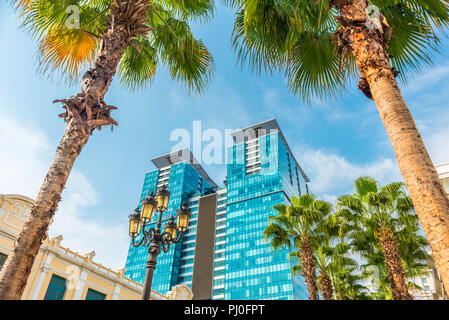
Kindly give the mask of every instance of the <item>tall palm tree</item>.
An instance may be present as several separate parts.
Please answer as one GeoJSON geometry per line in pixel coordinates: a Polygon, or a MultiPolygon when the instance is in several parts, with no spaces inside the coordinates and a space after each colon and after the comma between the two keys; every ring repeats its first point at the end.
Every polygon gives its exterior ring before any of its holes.
{"type": "MultiPolygon", "coordinates": [[[[315,227],[315,231],[317,240],[317,245],[314,252],[315,263],[319,270],[319,274],[317,278],[318,282],[318,286],[325,300],[333,300],[334,296],[334,287],[331,276],[332,276],[330,271],[335,251],[331,243],[336,235],[336,228],[333,228],[330,222],[333,215],[329,213],[325,218],[318,221],[315,227]]],[[[293,252],[291,255],[297,254],[299,252],[293,252]]]]}
{"type": "Polygon", "coordinates": [[[367,289],[360,283],[358,275],[353,272],[357,270],[358,264],[351,256],[351,246],[345,242],[345,237],[347,224],[343,223],[341,217],[333,213],[318,223],[316,227],[316,231],[320,237],[318,247],[315,253],[316,263],[320,271],[319,283],[323,296],[327,301],[334,297],[339,300],[352,299],[350,300],[365,298],[364,290],[367,289]]]}
{"type": "MultiPolygon", "coordinates": [[[[376,291],[375,295],[376,299],[392,299],[393,295],[391,288],[389,277],[388,268],[385,264],[385,258],[381,247],[372,230],[367,230],[363,234],[359,231],[357,236],[350,242],[354,246],[354,250],[360,252],[366,262],[361,266],[363,271],[362,274],[365,279],[369,279],[373,282],[373,286],[376,291]]],[[[407,280],[406,286],[409,288],[414,285],[409,279],[425,273],[428,268],[427,260],[428,256],[426,252],[427,242],[423,236],[419,235],[420,229],[416,215],[412,215],[407,225],[396,233],[398,251],[401,258],[404,275],[407,280]]]]}
{"type": "Polygon", "coordinates": [[[277,212],[277,216],[270,216],[269,219],[273,222],[268,225],[264,231],[264,235],[265,239],[271,239],[271,246],[275,249],[286,246],[291,247],[292,243],[294,248],[299,249],[297,255],[299,259],[299,265],[292,269],[293,273],[301,272],[305,279],[308,288],[310,300],[317,300],[318,290],[316,280],[316,267],[313,254],[317,244],[319,237],[315,230],[316,224],[330,213],[332,207],[330,203],[316,199],[312,194],[307,194],[297,197],[292,197],[291,201],[292,205],[288,206],[284,204],[275,205],[274,208],[277,212]]]}
{"type": "Polygon", "coordinates": [[[425,239],[417,234],[419,226],[410,197],[406,194],[404,184],[400,182],[394,182],[382,187],[371,177],[359,177],[354,183],[355,191],[354,195],[344,195],[338,198],[338,215],[345,218],[353,227],[348,236],[352,240],[351,245],[368,260],[368,264],[377,266],[381,265],[379,259],[381,258],[385,267],[393,299],[398,300],[408,300],[412,298],[409,294],[406,283],[404,265],[404,261],[408,261],[423,258],[424,247],[427,243],[425,239]]]}
{"type": "Polygon", "coordinates": [[[15,2],[23,20],[23,27],[39,40],[40,67],[42,71],[59,71],[73,80],[78,78],[82,69],[90,67],[82,78],[81,91],[72,97],[54,101],[62,103],[65,112],[59,115],[67,122],[66,131],[59,145],[53,162],[44,180],[34,205],[0,273],[0,299],[20,299],[26,284],[32,266],[51,220],[57,208],[62,192],[74,163],[93,131],[104,126],[113,126],[118,124],[111,116],[111,111],[117,108],[104,102],[104,97],[117,70],[123,86],[134,89],[144,86],[152,80],[160,63],[165,64],[170,76],[188,87],[191,92],[203,92],[213,72],[213,59],[202,41],[195,39],[187,23],[194,18],[205,19],[212,14],[214,5],[212,0],[191,0],[187,1],[161,0],[17,0],[15,2]]]}
{"type": "Polygon", "coordinates": [[[449,288],[449,202],[409,110],[402,96],[396,79],[398,75],[404,79],[407,72],[420,70],[422,64],[431,63],[430,53],[437,48],[439,42],[436,32],[447,26],[449,21],[449,0],[262,0],[224,0],[237,10],[234,23],[233,44],[240,62],[249,64],[254,71],[282,71],[292,92],[309,102],[314,99],[323,99],[339,95],[350,80],[359,77],[358,88],[370,99],[374,101],[392,144],[399,167],[432,250],[446,288],[449,288]]]}
{"type": "Polygon", "coordinates": [[[354,267],[346,267],[340,270],[334,277],[336,295],[339,300],[370,300],[374,298],[369,294],[368,289],[363,283],[364,279],[362,274],[358,273],[358,269],[354,267]]]}
{"type": "Polygon", "coordinates": [[[317,278],[318,282],[318,286],[325,300],[333,300],[334,294],[334,289],[331,277],[329,271],[331,263],[331,257],[330,250],[323,246],[319,246],[314,252],[315,262],[318,268],[319,274],[317,278]]]}

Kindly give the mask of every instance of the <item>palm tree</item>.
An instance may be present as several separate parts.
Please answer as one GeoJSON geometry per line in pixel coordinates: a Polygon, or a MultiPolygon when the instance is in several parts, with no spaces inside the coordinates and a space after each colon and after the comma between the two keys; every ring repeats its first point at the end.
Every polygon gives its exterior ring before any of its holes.
{"type": "Polygon", "coordinates": [[[278,212],[276,216],[270,216],[269,219],[273,222],[268,225],[264,231],[264,235],[265,239],[271,239],[271,246],[275,249],[287,246],[290,248],[293,241],[293,247],[300,250],[297,253],[299,265],[291,269],[295,273],[301,272],[305,279],[308,288],[310,300],[316,300],[318,290],[316,282],[316,267],[313,254],[320,236],[315,231],[315,227],[318,222],[329,214],[332,207],[330,203],[316,199],[312,194],[306,194],[298,197],[292,197],[290,206],[283,204],[274,205],[274,209],[278,212]]]}
{"type": "MultiPolygon", "coordinates": [[[[404,184],[400,182],[394,182],[382,187],[371,177],[359,177],[354,183],[355,191],[354,195],[344,195],[338,198],[338,215],[344,218],[352,227],[347,236],[352,240],[350,244],[368,261],[367,265],[378,266],[381,271],[385,268],[393,299],[398,300],[406,300],[411,299],[406,284],[406,270],[404,270],[404,262],[416,264],[418,259],[424,262],[425,258],[424,248],[427,243],[424,237],[417,234],[419,226],[410,197],[406,194],[404,184]]],[[[382,278],[382,272],[379,272],[379,277],[382,278]]]]}
{"type": "Polygon", "coordinates": [[[329,252],[330,251],[326,252],[326,248],[324,246],[320,246],[314,251],[315,261],[319,271],[318,280],[318,286],[325,300],[333,300],[334,292],[333,284],[332,283],[331,276],[328,271],[330,268],[331,260],[329,252]]]}
{"type": "MultiPolygon", "coordinates": [[[[371,279],[376,290],[375,297],[378,299],[393,299],[390,283],[388,269],[384,262],[385,258],[382,249],[373,232],[368,231],[363,234],[359,232],[357,237],[354,237],[351,243],[354,247],[354,250],[361,253],[366,263],[361,266],[363,270],[362,274],[365,279],[371,279]]],[[[417,217],[412,215],[408,225],[397,231],[396,236],[399,254],[401,258],[404,275],[406,279],[426,273],[428,256],[426,252],[427,241],[423,236],[419,235],[420,229],[417,217]]],[[[411,281],[407,281],[407,289],[414,285],[411,281]]]]}
{"type": "Polygon", "coordinates": [[[367,290],[360,282],[359,276],[353,272],[357,270],[358,264],[351,256],[351,246],[345,242],[346,228],[347,224],[343,223],[342,219],[334,213],[332,213],[318,223],[316,227],[316,231],[320,236],[318,248],[315,252],[316,263],[320,271],[319,282],[320,288],[323,293],[323,297],[327,300],[331,300],[333,296],[339,300],[352,299],[350,300],[361,299],[366,299],[366,294],[362,291],[367,290]]]}
{"type": "Polygon", "coordinates": [[[48,227],[60,201],[62,192],[75,161],[94,130],[107,126],[117,125],[110,112],[116,108],[104,102],[104,97],[117,70],[123,86],[133,89],[143,87],[152,80],[160,63],[165,64],[170,76],[188,87],[191,92],[203,92],[213,72],[213,59],[202,41],[195,39],[190,30],[188,21],[197,18],[204,20],[212,14],[214,6],[212,0],[175,1],[171,0],[158,1],[144,0],[14,0],[23,19],[23,27],[39,40],[40,67],[41,71],[59,71],[73,81],[79,78],[81,69],[91,66],[82,78],[81,92],[69,98],[55,101],[62,103],[65,112],[59,115],[67,122],[66,131],[59,145],[53,162],[44,180],[31,212],[0,273],[0,299],[20,299],[26,284],[32,266],[48,227]],[[75,14],[79,10],[79,19],[75,14]]]}
{"type": "Polygon", "coordinates": [[[282,71],[292,91],[306,101],[338,96],[349,82],[359,77],[358,88],[370,99],[374,101],[392,144],[399,167],[432,250],[446,288],[449,288],[449,202],[409,110],[402,96],[395,77],[399,75],[404,81],[407,71],[421,71],[421,65],[431,63],[430,53],[437,49],[439,41],[435,32],[447,26],[449,22],[449,0],[431,0],[322,0],[224,0],[237,9],[232,42],[241,64],[248,63],[254,71],[282,71]]]}
{"type": "Polygon", "coordinates": [[[353,267],[347,267],[340,270],[335,276],[335,287],[336,295],[339,300],[371,300],[372,296],[368,293],[368,289],[363,283],[364,278],[362,274],[356,273],[358,272],[357,268],[353,267]]]}

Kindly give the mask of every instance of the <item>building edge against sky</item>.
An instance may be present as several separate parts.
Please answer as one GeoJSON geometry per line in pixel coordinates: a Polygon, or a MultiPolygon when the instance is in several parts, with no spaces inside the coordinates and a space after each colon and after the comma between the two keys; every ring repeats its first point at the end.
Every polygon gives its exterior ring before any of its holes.
{"type": "MultiPolygon", "coordinates": [[[[275,213],[272,208],[277,203],[289,204],[291,197],[308,192],[308,178],[294,157],[276,120],[271,119],[234,132],[232,136],[235,144],[228,149],[226,186],[221,188],[210,178],[188,148],[151,159],[157,169],[146,174],[139,203],[152,192],[165,185],[171,193],[168,208],[163,217],[164,222],[184,203],[188,203],[192,213],[188,230],[180,242],[172,246],[167,254],[160,254],[153,282],[153,289],[162,293],[174,285],[183,284],[190,286],[196,299],[308,299],[308,294],[302,276],[292,276],[290,271],[292,264],[288,256],[289,252],[287,248],[273,252],[268,242],[263,239],[263,231],[268,224],[268,217],[275,213]]],[[[145,247],[135,248],[130,244],[126,265],[126,276],[140,283],[144,283],[148,254],[145,247]]],[[[158,219],[155,214],[153,223],[158,219]]]]}
{"type": "MultiPolygon", "coordinates": [[[[113,270],[94,261],[95,250],[84,255],[60,245],[63,239],[61,235],[49,239],[48,234],[39,250],[21,299],[26,300],[137,300],[141,299],[143,288],[141,284],[124,276],[125,269],[113,270]]],[[[0,193],[0,270],[13,246],[14,242],[19,234],[34,202],[33,200],[25,196],[13,194],[4,195],[0,193]]],[[[153,291],[150,300],[183,300],[192,298],[192,292],[187,286],[174,286],[166,295],[153,291]]]]}

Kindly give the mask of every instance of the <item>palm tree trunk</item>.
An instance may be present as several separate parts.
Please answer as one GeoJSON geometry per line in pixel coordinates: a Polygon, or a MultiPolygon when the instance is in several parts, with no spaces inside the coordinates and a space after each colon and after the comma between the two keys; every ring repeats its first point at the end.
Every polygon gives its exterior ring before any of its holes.
{"type": "Polygon", "coordinates": [[[336,5],[341,14],[341,18],[344,23],[334,35],[338,47],[348,44],[356,58],[358,68],[362,76],[358,87],[369,97],[373,99],[392,144],[398,164],[416,211],[424,230],[445,287],[449,289],[449,200],[446,196],[441,182],[430,158],[410,112],[402,96],[395,78],[396,72],[391,68],[388,60],[389,56],[385,52],[386,42],[391,34],[390,28],[382,14],[378,21],[382,27],[375,29],[369,28],[366,22],[369,18],[367,14],[367,4],[365,0],[336,0],[336,5]]]}
{"type": "Polygon", "coordinates": [[[0,274],[0,300],[13,299],[17,300],[21,297],[27,282],[28,277],[39,249],[46,235],[47,230],[61,197],[62,192],[70,172],[75,161],[82,149],[89,139],[89,135],[77,128],[73,119],[68,124],[64,135],[57,150],[57,153],[41,187],[40,191],[29,215],[4,265],[0,274]]]}
{"type": "Polygon", "coordinates": [[[301,260],[303,267],[303,271],[304,277],[306,281],[309,293],[309,300],[317,300],[317,287],[316,280],[315,265],[313,255],[313,251],[310,243],[306,236],[304,238],[300,250],[301,260]]]}
{"type": "Polygon", "coordinates": [[[392,295],[394,300],[412,300],[412,298],[409,294],[405,279],[404,272],[402,267],[402,263],[397,246],[396,240],[393,234],[388,230],[384,229],[379,232],[379,242],[383,252],[385,264],[386,264],[388,272],[388,276],[391,290],[392,290],[392,295]]]}
{"type": "Polygon", "coordinates": [[[63,190],[74,163],[92,133],[94,129],[107,125],[117,125],[116,121],[110,117],[110,111],[117,108],[107,105],[104,101],[104,97],[108,89],[124,51],[133,37],[143,32],[144,28],[138,24],[146,20],[146,10],[142,10],[142,4],[148,7],[148,1],[142,0],[122,1],[112,3],[106,32],[101,36],[99,53],[94,65],[86,74],[83,79],[82,92],[67,99],[54,101],[64,103],[65,112],[59,115],[68,122],[65,134],[60,143],[56,155],[40,189],[37,199],[0,273],[0,300],[9,299],[20,299],[24,290],[36,256],[43,241],[50,222],[57,208],[63,190]],[[141,18],[136,20],[135,11],[140,10],[141,18]]]}
{"type": "Polygon", "coordinates": [[[332,282],[330,277],[326,270],[324,268],[320,268],[319,284],[325,300],[333,300],[333,294],[334,292],[332,282]]]}

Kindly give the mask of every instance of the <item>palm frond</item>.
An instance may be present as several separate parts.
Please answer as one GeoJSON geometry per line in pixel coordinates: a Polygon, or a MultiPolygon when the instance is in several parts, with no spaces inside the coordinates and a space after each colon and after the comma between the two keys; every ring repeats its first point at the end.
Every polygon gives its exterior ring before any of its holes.
{"type": "Polygon", "coordinates": [[[203,22],[207,21],[213,17],[214,9],[214,1],[210,0],[156,0],[155,3],[159,4],[173,12],[173,14],[179,17],[184,20],[191,19],[197,19],[203,22]]]}
{"type": "Polygon", "coordinates": [[[185,22],[170,17],[166,20],[167,24],[161,24],[156,27],[153,33],[154,39],[154,44],[160,53],[161,60],[166,64],[172,78],[180,82],[184,85],[191,91],[200,93],[204,91],[212,75],[214,68],[214,62],[211,55],[202,41],[195,39],[188,26],[185,22]],[[171,33],[169,29],[175,31],[176,37],[171,33]]]}
{"type": "Polygon", "coordinates": [[[155,76],[157,64],[157,53],[156,49],[152,47],[150,41],[143,38],[135,39],[133,45],[127,47],[123,55],[118,69],[122,85],[133,90],[144,87],[155,76]]]}
{"type": "Polygon", "coordinates": [[[79,71],[84,67],[91,64],[95,59],[97,47],[97,42],[95,38],[89,34],[78,29],[54,28],[51,32],[47,33],[41,40],[39,46],[39,53],[41,58],[39,68],[44,73],[49,71],[53,72],[58,71],[67,75],[69,79],[76,79],[79,75],[79,71]]]}
{"type": "MultiPolygon", "coordinates": [[[[281,72],[287,80],[290,90],[304,101],[309,103],[317,99],[322,100],[335,98],[341,94],[349,82],[353,82],[358,76],[355,59],[350,49],[344,54],[340,51],[335,51],[330,39],[339,26],[336,19],[340,14],[337,10],[329,8],[329,1],[303,0],[236,0],[228,1],[223,1],[237,10],[235,17],[232,44],[237,56],[237,61],[242,65],[248,65],[254,72],[281,72]]],[[[390,62],[393,67],[400,72],[399,77],[404,81],[430,64],[432,55],[438,52],[440,42],[436,29],[443,30],[449,23],[449,2],[445,0],[371,0],[368,4],[376,6],[385,17],[394,34],[391,39],[387,39],[386,50],[391,57],[390,62]]]]}
{"type": "MultiPolygon", "coordinates": [[[[141,38],[133,39],[123,53],[118,70],[122,86],[132,90],[141,88],[150,83],[156,72],[156,65],[160,62],[166,65],[171,77],[187,87],[190,92],[203,93],[213,74],[214,64],[212,56],[202,41],[195,39],[186,20],[211,17],[214,7],[212,0],[185,0],[181,1],[159,0],[151,4],[151,9],[142,13],[148,16],[148,34],[143,34],[141,38]]],[[[109,4],[113,0],[64,0],[56,1],[18,0],[14,3],[21,11],[23,20],[22,27],[33,37],[39,41],[40,64],[38,69],[45,73],[58,73],[71,81],[77,80],[81,71],[92,65],[101,49],[98,45],[106,30],[110,16],[109,4]]]]}

